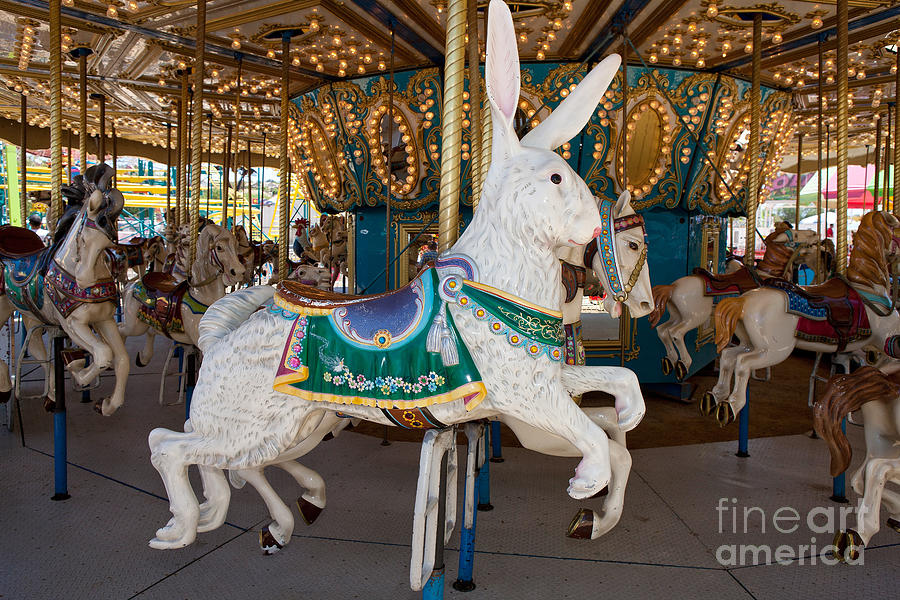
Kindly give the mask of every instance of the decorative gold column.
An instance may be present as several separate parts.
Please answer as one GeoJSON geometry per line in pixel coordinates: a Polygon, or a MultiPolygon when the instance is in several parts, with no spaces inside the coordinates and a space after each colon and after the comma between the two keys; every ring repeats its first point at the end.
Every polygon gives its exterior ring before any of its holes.
{"type": "MultiPolygon", "coordinates": [[[[235,99],[234,148],[233,169],[235,178],[234,183],[235,197],[233,210],[235,215],[234,223],[236,223],[236,216],[238,200],[240,196],[238,192],[239,175],[240,137],[241,113],[242,70],[242,60],[239,56],[237,68],[237,81],[235,99]]],[[[223,226],[227,225],[228,213],[227,208],[223,212],[223,226]]]]}
{"type": "MultiPolygon", "coordinates": [[[[837,87],[837,191],[836,272],[840,275],[846,275],[848,254],[847,237],[848,179],[848,135],[849,117],[848,94],[848,7],[847,0],[837,0],[837,49],[836,53],[837,87]]],[[[900,163],[900,154],[895,153],[895,164],[900,163]]]]}
{"type": "Polygon", "coordinates": [[[79,66],[80,100],[79,145],[79,165],[80,173],[83,177],[87,168],[87,140],[88,136],[87,125],[87,90],[86,67],[87,52],[81,51],[78,55],[79,66]]]}
{"type": "Polygon", "coordinates": [[[750,158],[746,207],[746,234],[744,264],[749,267],[754,267],[755,249],[756,213],[757,209],[759,188],[759,163],[760,111],[761,95],[760,86],[761,40],[762,14],[758,12],[754,14],[753,29],[753,40],[752,71],[750,105],[751,117],[749,147],[750,158]]]}
{"type": "MultiPolygon", "coordinates": [[[[484,104],[482,122],[483,123],[482,130],[480,165],[481,183],[483,190],[483,183],[486,178],[491,164],[492,144],[492,124],[490,103],[485,100],[484,104]]],[[[473,210],[478,205],[473,201],[473,210]]]]}
{"type": "Polygon", "coordinates": [[[178,202],[178,225],[187,224],[187,189],[188,139],[188,116],[190,104],[189,88],[190,84],[190,66],[181,72],[181,99],[179,107],[180,111],[179,138],[178,202]]]}
{"type": "Polygon", "coordinates": [[[278,197],[279,215],[278,266],[278,276],[279,282],[287,277],[288,245],[288,221],[290,217],[290,200],[288,196],[289,160],[288,150],[289,126],[290,44],[291,33],[287,32],[282,32],[282,81],[280,97],[280,130],[280,159],[279,164],[280,172],[278,197]]]}
{"type": "Polygon", "coordinates": [[[61,197],[62,177],[62,70],[61,45],[61,0],[49,0],[50,87],[50,126],[51,204],[47,218],[49,230],[55,232],[57,221],[61,215],[64,204],[61,197]]]}
{"type": "Polygon", "coordinates": [[[875,125],[876,133],[874,158],[875,162],[874,166],[875,170],[873,190],[874,194],[873,203],[873,210],[878,210],[879,187],[881,163],[881,116],[880,112],[875,114],[875,125]]]}
{"type": "Polygon", "coordinates": [[[172,221],[173,217],[171,206],[171,181],[172,151],[171,147],[172,129],[172,125],[169,119],[166,124],[166,219],[167,223],[172,221]]]}
{"type": "Polygon", "coordinates": [[[800,212],[800,197],[802,166],[801,167],[802,159],[802,153],[803,133],[799,133],[798,140],[797,165],[796,180],[795,216],[795,229],[799,230],[800,212]]]}
{"type": "MultiPolygon", "coordinates": [[[[893,157],[894,171],[892,191],[892,207],[894,215],[900,215],[900,202],[898,202],[896,191],[897,187],[897,182],[900,177],[900,142],[900,137],[895,132],[894,139],[894,153],[893,157]]],[[[900,42],[898,40],[896,48],[896,65],[895,90],[900,90],[900,42]]],[[[900,125],[900,98],[896,98],[896,92],[894,105],[895,111],[895,119],[894,117],[895,129],[900,130],[899,123],[900,125]]],[[[840,42],[840,27],[839,29],[839,44],[840,42]]],[[[845,29],[845,39],[847,34],[845,29]]]]}
{"type": "Polygon", "coordinates": [[[189,214],[190,222],[190,246],[186,272],[190,279],[191,269],[196,257],[196,247],[199,230],[199,217],[201,190],[203,119],[203,91],[205,67],[206,11],[206,0],[197,0],[197,24],[195,61],[193,66],[194,84],[193,99],[191,153],[191,198],[189,214]]]}
{"type": "Polygon", "coordinates": [[[181,100],[175,100],[176,114],[176,132],[178,139],[176,146],[176,163],[177,161],[175,176],[175,202],[174,213],[171,221],[176,228],[181,225],[182,197],[183,182],[182,177],[183,165],[182,161],[183,149],[181,142],[182,138],[182,131],[184,128],[184,116],[181,107],[181,100]]]}
{"type": "Polygon", "coordinates": [[[477,207],[484,179],[481,156],[483,150],[482,143],[482,88],[480,68],[480,58],[478,38],[478,24],[477,1],[469,1],[466,9],[468,38],[467,45],[467,58],[469,79],[470,129],[469,145],[470,149],[470,169],[473,210],[477,207]]]}
{"type": "MultiPolygon", "coordinates": [[[[20,97],[21,108],[20,157],[21,187],[20,185],[20,219],[21,227],[27,227],[27,128],[28,124],[27,119],[27,97],[23,93],[20,97]]],[[[12,215],[9,216],[12,221],[12,215]]]]}
{"type": "Polygon", "coordinates": [[[448,9],[445,60],[443,109],[441,119],[442,136],[439,211],[439,251],[443,252],[453,245],[458,237],[461,145],[462,131],[462,107],[464,83],[466,0],[449,0],[448,9]]]}

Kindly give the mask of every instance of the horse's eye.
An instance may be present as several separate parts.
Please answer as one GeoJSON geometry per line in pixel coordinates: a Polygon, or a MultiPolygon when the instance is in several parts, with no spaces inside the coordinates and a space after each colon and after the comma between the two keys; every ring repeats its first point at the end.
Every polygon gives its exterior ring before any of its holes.
{"type": "Polygon", "coordinates": [[[638,250],[639,246],[637,242],[631,241],[629,243],[629,247],[630,249],[635,251],[638,250]]]}
{"type": "Polygon", "coordinates": [[[561,183],[562,179],[560,174],[556,173],[555,173],[550,176],[550,181],[554,184],[558,185],[561,183]]]}

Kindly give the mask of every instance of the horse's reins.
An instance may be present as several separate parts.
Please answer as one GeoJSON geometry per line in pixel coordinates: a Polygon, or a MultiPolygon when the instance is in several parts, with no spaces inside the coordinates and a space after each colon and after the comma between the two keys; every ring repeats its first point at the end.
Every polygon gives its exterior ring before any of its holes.
{"type": "Polygon", "coordinates": [[[616,302],[625,302],[638,280],[646,262],[648,247],[647,235],[643,216],[637,213],[615,219],[612,212],[615,203],[611,200],[604,198],[600,200],[601,232],[597,239],[597,248],[600,253],[603,264],[603,272],[609,290],[616,302]],[[624,285],[622,281],[615,244],[615,235],[623,231],[641,227],[644,239],[644,245],[637,261],[624,285]]]}

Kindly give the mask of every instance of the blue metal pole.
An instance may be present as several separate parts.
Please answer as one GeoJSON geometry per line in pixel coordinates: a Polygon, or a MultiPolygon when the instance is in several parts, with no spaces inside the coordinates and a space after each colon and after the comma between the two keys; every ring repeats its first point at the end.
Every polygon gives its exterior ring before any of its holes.
{"type": "Polygon", "coordinates": [[[196,381],[196,354],[192,351],[188,351],[187,360],[187,379],[185,389],[185,418],[186,420],[190,418],[190,407],[193,393],[196,381]]]}
{"type": "MultiPolygon", "coordinates": [[[[477,488],[478,504],[477,509],[480,511],[489,511],[494,509],[490,501],[490,461],[485,460],[477,476],[477,488]]],[[[493,435],[493,426],[490,431],[487,427],[484,433],[485,437],[484,444],[487,449],[491,440],[500,436],[498,435],[493,435]]]]}
{"type": "Polygon", "coordinates": [[[422,591],[422,600],[442,600],[444,595],[443,593],[444,589],[445,569],[442,567],[433,569],[431,576],[422,591]]]}
{"type": "Polygon", "coordinates": [[[499,421],[491,421],[490,425],[491,445],[492,456],[489,461],[497,463],[503,462],[501,442],[501,429],[499,421]]]}
{"type": "MultiPolygon", "coordinates": [[[[846,497],[846,473],[842,473],[833,479],[833,493],[830,499],[837,503],[848,503],[848,499],[846,497]]],[[[846,418],[844,418],[841,423],[842,432],[846,433],[846,418]]]]}
{"type": "Polygon", "coordinates": [[[64,336],[53,337],[53,351],[54,361],[55,401],[53,409],[54,423],[54,487],[55,493],[50,499],[56,501],[70,499],[67,488],[67,445],[65,391],[65,376],[62,357],[64,336]]]}
{"type": "Polygon", "coordinates": [[[445,566],[444,561],[444,532],[446,517],[447,471],[447,454],[442,457],[440,465],[440,474],[438,495],[437,534],[435,551],[434,568],[422,591],[422,600],[442,600],[444,595],[445,566]]]}
{"type": "Polygon", "coordinates": [[[739,444],[736,456],[745,458],[750,456],[748,450],[749,424],[749,411],[750,397],[749,386],[746,395],[745,405],[739,414],[739,444]]]}

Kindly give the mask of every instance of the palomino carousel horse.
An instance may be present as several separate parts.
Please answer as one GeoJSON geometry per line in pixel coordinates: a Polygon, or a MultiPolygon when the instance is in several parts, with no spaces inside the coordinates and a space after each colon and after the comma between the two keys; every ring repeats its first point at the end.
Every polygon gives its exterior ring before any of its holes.
{"type": "MultiPolygon", "coordinates": [[[[652,309],[649,271],[646,264],[646,241],[642,218],[630,208],[630,194],[624,192],[616,204],[618,217],[614,220],[615,244],[604,244],[599,251],[596,239],[584,247],[563,246],[557,254],[563,259],[562,312],[565,335],[565,364],[585,365],[579,327],[584,280],[585,265],[599,273],[610,314],[616,319],[622,312],[622,304],[626,304],[634,317],[642,317],[652,309]],[[615,271],[604,268],[608,258],[614,266],[615,271]],[[621,277],[621,272],[629,275],[627,280],[621,277]]],[[[583,412],[610,436],[611,488],[599,516],[592,509],[582,508],[570,524],[567,535],[579,539],[596,539],[616,526],[623,509],[625,489],[631,466],[631,459],[625,444],[625,432],[619,428],[615,407],[582,407],[583,412]]],[[[264,500],[274,522],[260,531],[260,545],[265,554],[273,554],[289,542],[294,526],[292,513],[265,478],[262,468],[231,471],[229,478],[233,486],[239,488],[249,481],[264,500]]],[[[325,508],[326,500],[324,479],[315,471],[293,459],[272,465],[287,471],[305,491],[297,499],[298,509],[307,525],[312,524],[325,508]]],[[[518,423],[516,430],[517,436],[528,436],[523,445],[547,454],[578,457],[578,450],[564,440],[524,423],[518,423]]],[[[605,390],[639,385],[635,375],[629,368],[606,367],[605,390]]],[[[343,419],[331,433],[335,437],[350,419],[343,419]]],[[[608,211],[614,204],[606,199],[599,201],[603,211],[608,211]]],[[[328,290],[328,276],[326,270],[324,284],[303,283],[328,290]]],[[[309,267],[303,264],[298,270],[309,267]]]]}
{"type": "MultiPolygon", "coordinates": [[[[66,365],[76,383],[85,387],[112,364],[115,371],[115,387],[111,396],[94,405],[104,415],[110,415],[122,405],[129,368],[127,353],[115,323],[116,286],[103,251],[117,243],[117,219],[124,205],[123,195],[109,185],[114,169],[102,163],[87,170],[84,183],[87,199],[81,207],[70,207],[59,223],[53,245],[48,250],[32,231],[4,225],[0,234],[0,252],[5,268],[4,289],[0,299],[0,320],[5,322],[15,309],[20,311],[27,329],[43,324],[60,326],[74,343],[88,351],[93,359],[87,368],[82,358],[66,365]]],[[[36,359],[45,360],[47,355],[40,336],[32,336],[29,350],[36,359]]],[[[7,365],[0,361],[0,389],[11,389],[7,365]]]]}
{"type": "Polygon", "coordinates": [[[699,327],[710,319],[716,303],[724,297],[735,296],[757,287],[766,279],[790,276],[791,266],[794,262],[815,263],[811,257],[820,250],[809,234],[816,237],[815,232],[791,230],[787,227],[779,227],[765,239],[765,255],[754,270],[742,267],[721,275],[715,275],[703,268],[695,268],[693,274],[679,278],[669,285],[659,285],[652,287],[655,306],[649,317],[650,327],[657,327],[657,335],[666,348],[666,355],[662,360],[662,372],[667,375],[674,370],[677,381],[684,380],[692,364],[692,357],[685,343],[687,333],[699,327]],[[666,322],[658,324],[668,308],[670,318],[666,322]]]}
{"type": "Polygon", "coordinates": [[[258,287],[236,292],[214,304],[203,319],[199,344],[205,356],[184,434],[159,428],[150,433],[151,460],[165,483],[173,517],[151,542],[153,548],[178,548],[193,542],[198,531],[208,531],[223,524],[230,492],[221,468],[248,472],[300,457],[311,450],[345,417],[363,418],[382,424],[426,428],[496,417],[514,427],[521,423],[543,431],[583,456],[567,491],[575,499],[589,498],[605,487],[611,478],[608,436],[570,398],[595,388],[615,392],[618,423],[623,432],[634,428],[643,416],[644,404],[637,384],[609,390],[604,367],[564,367],[559,290],[561,271],[555,251],[563,245],[582,245],[598,236],[614,244],[614,222],[627,208],[601,216],[585,182],[552,150],[572,137],[587,121],[618,68],[619,57],[610,57],[595,67],[554,112],[520,142],[512,129],[519,96],[519,68],[512,17],[504,2],[493,0],[490,5],[486,78],[493,119],[492,161],[476,216],[452,249],[405,287],[392,293],[365,299],[333,295],[290,282],[280,286],[274,301],[272,288],[258,287]],[[186,474],[188,465],[199,465],[207,501],[199,506],[186,474]]]}
{"type": "Polygon", "coordinates": [[[814,406],[815,430],[828,444],[831,456],[830,474],[835,477],[849,468],[853,452],[841,425],[844,418],[852,412],[861,409],[866,441],[866,457],[851,479],[851,486],[858,495],[862,496],[857,512],[857,528],[836,532],[834,543],[840,560],[855,561],[859,558],[859,549],[863,548],[879,530],[880,508],[882,503],[888,512],[887,525],[900,533],[900,494],[885,487],[889,483],[900,484],[900,374],[889,375],[872,367],[863,367],[851,374],[833,377],[829,382],[824,395],[814,406]]]}
{"type": "Polygon", "coordinates": [[[225,287],[236,285],[241,281],[245,271],[237,253],[237,242],[230,231],[208,220],[203,220],[197,239],[196,259],[191,267],[191,275],[186,281],[164,272],[152,272],[127,286],[123,294],[124,309],[122,322],[118,329],[123,338],[146,334],[146,343],[135,359],[137,366],[146,366],[152,358],[155,334],[161,333],[176,342],[197,345],[199,320],[211,304],[225,295],[225,287]]]}
{"type": "MultiPolygon", "coordinates": [[[[746,388],[751,371],[780,364],[797,348],[825,353],[858,351],[869,344],[881,349],[890,336],[900,333],[900,315],[893,308],[890,296],[889,266],[900,250],[900,221],[890,213],[873,211],[864,215],[855,237],[846,278],[833,278],[818,286],[798,286],[784,280],[771,279],[737,298],[725,298],[715,310],[716,342],[721,355],[718,383],[701,399],[700,410],[706,416],[714,411],[721,427],[731,423],[746,402],[746,388]],[[735,333],[740,344],[726,349],[735,333]]],[[[891,355],[887,353],[880,361],[891,361],[891,355]]]]}

